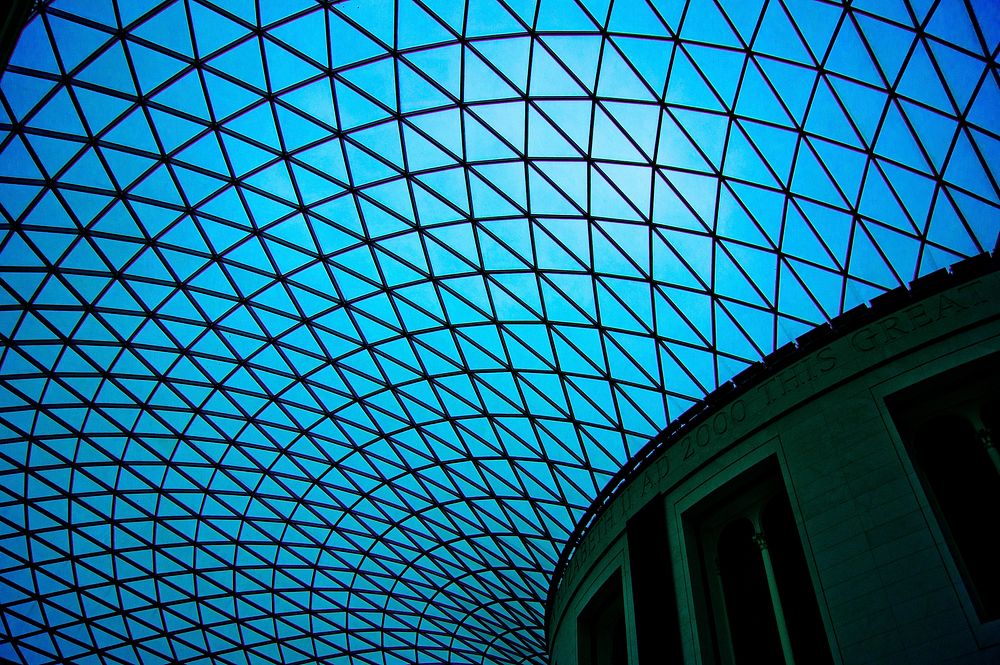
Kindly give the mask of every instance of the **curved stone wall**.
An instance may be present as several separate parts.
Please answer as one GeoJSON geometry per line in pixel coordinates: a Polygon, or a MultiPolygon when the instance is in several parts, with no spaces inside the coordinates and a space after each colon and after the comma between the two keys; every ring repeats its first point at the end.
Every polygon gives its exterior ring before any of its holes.
{"type": "MultiPolygon", "coordinates": [[[[726,630],[719,630],[719,593],[712,592],[712,556],[706,556],[702,524],[719,506],[732,504],[761,484],[765,466],[789,501],[832,662],[946,662],[989,662],[978,658],[1000,658],[1000,621],[985,615],[937,502],[904,438],[909,435],[890,405],[923,384],[924,400],[936,400],[935,386],[973,385],[996,391],[1000,352],[1000,275],[995,258],[984,255],[885,296],[809,334],[728,385],[647,446],[605,490],[565,553],[549,599],[548,636],[554,664],[600,663],[581,618],[609,577],[620,573],[629,660],[638,663],[643,639],[675,641],[686,663],[733,662],[726,630]],[[643,621],[634,589],[649,585],[635,565],[637,513],[660,501],[668,549],[662,563],[671,572],[672,634],[644,638],[635,629],[643,621]]],[[[988,428],[980,423],[979,437],[987,436],[988,428]]]]}

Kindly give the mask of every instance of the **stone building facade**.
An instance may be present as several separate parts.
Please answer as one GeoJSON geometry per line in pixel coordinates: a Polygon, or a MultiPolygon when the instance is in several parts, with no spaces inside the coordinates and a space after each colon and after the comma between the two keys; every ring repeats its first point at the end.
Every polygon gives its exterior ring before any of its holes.
{"type": "Polygon", "coordinates": [[[1000,554],[993,534],[1000,533],[1000,456],[997,449],[997,420],[1000,415],[1000,278],[995,257],[983,255],[884,296],[799,339],[710,396],[702,406],[651,442],[601,497],[564,556],[549,602],[548,631],[554,665],[597,665],[658,662],[719,664],[748,662],[809,663],[1000,663],[1000,554]]]}

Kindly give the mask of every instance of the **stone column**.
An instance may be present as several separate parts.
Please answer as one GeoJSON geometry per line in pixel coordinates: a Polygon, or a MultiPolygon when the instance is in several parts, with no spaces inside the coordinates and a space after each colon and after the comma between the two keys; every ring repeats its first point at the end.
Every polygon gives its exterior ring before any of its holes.
{"type": "Polygon", "coordinates": [[[794,658],[784,613],[779,595],[773,566],[768,549],[765,535],[759,525],[759,514],[754,524],[755,532],[753,538],[760,551],[773,608],[783,654],[786,665],[794,665],[794,658]]]}

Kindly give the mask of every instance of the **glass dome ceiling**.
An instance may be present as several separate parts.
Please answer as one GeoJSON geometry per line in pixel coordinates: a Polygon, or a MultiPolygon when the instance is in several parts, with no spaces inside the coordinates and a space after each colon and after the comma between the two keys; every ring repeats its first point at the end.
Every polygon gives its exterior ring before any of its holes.
{"type": "Polygon", "coordinates": [[[544,662],[543,603],[551,572],[575,522],[612,473],[651,436],[720,383],[800,333],[879,293],[995,245],[1000,222],[997,166],[1000,162],[1000,15],[991,0],[808,1],[550,0],[218,1],[74,0],[37,3],[0,85],[0,224],[0,658],[29,663],[544,662]]]}

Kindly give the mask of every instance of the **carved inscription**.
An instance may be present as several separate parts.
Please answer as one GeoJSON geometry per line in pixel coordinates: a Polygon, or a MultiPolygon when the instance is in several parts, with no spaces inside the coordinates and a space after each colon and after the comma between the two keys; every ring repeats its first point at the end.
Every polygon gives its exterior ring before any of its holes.
{"type": "MultiPolygon", "coordinates": [[[[933,296],[862,328],[850,335],[849,344],[852,352],[867,354],[896,341],[940,320],[954,316],[989,300],[989,295],[979,281],[963,285],[952,291],[933,296]]],[[[759,386],[756,391],[764,398],[764,409],[786,396],[798,394],[823,375],[837,368],[842,363],[835,347],[844,345],[835,343],[802,360],[759,386]]]]}
{"type": "Polygon", "coordinates": [[[904,309],[856,332],[850,336],[850,344],[855,351],[866,353],[893,342],[933,323],[959,314],[977,305],[988,301],[989,297],[979,281],[960,286],[952,292],[939,294],[904,309]]]}
{"type": "Polygon", "coordinates": [[[693,433],[685,437],[685,452],[682,459],[687,460],[696,455],[697,449],[709,447],[715,440],[730,431],[733,426],[741,423],[747,418],[747,407],[744,399],[736,399],[726,408],[722,409],[700,425],[693,433]]]}
{"type": "Polygon", "coordinates": [[[646,470],[642,475],[640,485],[641,489],[640,494],[640,499],[645,499],[646,497],[658,492],[662,481],[666,479],[670,473],[671,465],[669,456],[664,454],[660,456],[650,469],[646,470]]]}
{"type": "Polygon", "coordinates": [[[838,364],[838,359],[831,347],[825,347],[816,353],[768,380],[758,387],[757,392],[764,397],[764,407],[769,407],[779,398],[792,393],[797,393],[820,377],[836,368],[838,364]]]}
{"type": "Polygon", "coordinates": [[[689,461],[698,458],[744,434],[745,428],[776,408],[774,404],[782,402],[787,406],[798,396],[815,388],[814,384],[828,374],[849,363],[850,358],[859,354],[863,357],[937,322],[960,314],[979,305],[996,299],[989,286],[978,280],[930,297],[874,322],[802,359],[716,412],[685,436],[679,445],[668,448],[626,488],[590,528],[568,563],[557,591],[557,606],[563,606],[565,590],[574,589],[582,566],[589,565],[591,558],[622,531],[624,522],[653,496],[663,490],[674,475],[682,476],[698,463],[689,461]]]}

